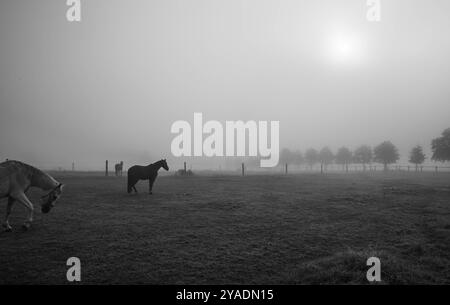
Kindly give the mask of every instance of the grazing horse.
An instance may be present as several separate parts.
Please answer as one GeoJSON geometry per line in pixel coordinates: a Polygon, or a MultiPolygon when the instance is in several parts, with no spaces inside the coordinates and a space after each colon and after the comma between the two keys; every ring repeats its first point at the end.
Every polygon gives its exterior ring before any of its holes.
{"type": "Polygon", "coordinates": [[[135,165],[128,169],[128,186],[127,190],[130,194],[133,188],[137,194],[137,191],[134,185],[140,180],[149,180],[149,194],[152,194],[152,190],[153,184],[158,174],[158,170],[162,167],[167,171],[170,170],[165,159],[154,163],[147,166],[143,166],[135,165]]]}
{"type": "Polygon", "coordinates": [[[119,162],[121,163],[115,164],[115,175],[118,176],[122,176],[123,174],[123,161],[119,162]]]}
{"type": "Polygon", "coordinates": [[[41,197],[41,209],[42,213],[47,213],[51,210],[62,193],[63,185],[48,174],[30,165],[17,161],[6,161],[0,164],[0,199],[4,198],[8,198],[5,221],[3,225],[6,231],[12,231],[12,228],[9,223],[9,218],[12,206],[15,201],[17,201],[25,206],[28,210],[28,217],[24,223],[22,228],[27,229],[30,227],[33,220],[33,216],[34,208],[32,203],[25,194],[30,187],[37,187],[45,191],[49,191],[47,194],[41,197]]]}

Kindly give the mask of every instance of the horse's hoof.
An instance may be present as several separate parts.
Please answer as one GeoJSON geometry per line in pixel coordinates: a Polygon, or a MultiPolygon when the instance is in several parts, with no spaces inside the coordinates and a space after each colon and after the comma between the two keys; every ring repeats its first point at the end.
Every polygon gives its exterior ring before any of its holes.
{"type": "Polygon", "coordinates": [[[30,229],[30,224],[24,224],[23,223],[22,228],[24,231],[28,231],[29,227],[30,229]]]}
{"type": "Polygon", "coordinates": [[[152,195],[152,192],[149,192],[149,195],[152,195]]]}
{"type": "Polygon", "coordinates": [[[12,232],[12,227],[8,226],[10,227],[3,226],[4,228],[4,232],[12,232]]]}

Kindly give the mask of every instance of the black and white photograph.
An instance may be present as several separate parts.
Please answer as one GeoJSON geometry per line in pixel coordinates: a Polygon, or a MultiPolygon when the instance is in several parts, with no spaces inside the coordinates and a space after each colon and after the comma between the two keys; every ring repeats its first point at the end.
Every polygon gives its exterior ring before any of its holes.
{"type": "Polygon", "coordinates": [[[450,285],[450,1],[443,0],[114,0],[0,0],[0,285],[140,285],[178,287],[163,298],[195,304],[240,301],[269,303],[282,297],[276,288],[318,285],[450,285]]]}

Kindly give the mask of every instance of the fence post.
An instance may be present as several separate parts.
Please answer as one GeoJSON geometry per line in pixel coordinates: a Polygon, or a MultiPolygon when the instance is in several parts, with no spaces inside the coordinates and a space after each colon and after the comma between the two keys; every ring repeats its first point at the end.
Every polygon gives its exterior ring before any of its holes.
{"type": "Polygon", "coordinates": [[[423,172],[423,166],[421,166],[420,169],[421,172],[423,172]]]}
{"type": "Polygon", "coordinates": [[[288,165],[286,162],[285,167],[285,174],[288,174],[288,165]]]}
{"type": "Polygon", "coordinates": [[[105,176],[108,176],[108,160],[106,160],[105,165],[105,176]]]}
{"type": "Polygon", "coordinates": [[[245,172],[244,167],[244,163],[242,163],[241,167],[242,165],[242,176],[246,175],[245,174],[244,170],[245,172]]]}
{"type": "Polygon", "coordinates": [[[437,174],[438,170],[438,166],[435,167],[435,171],[437,174]]]}
{"type": "Polygon", "coordinates": [[[76,163],[72,162],[72,171],[75,171],[75,164],[76,163]]]}
{"type": "Polygon", "coordinates": [[[184,162],[184,173],[188,172],[187,171],[186,166],[186,162],[184,162]]]}

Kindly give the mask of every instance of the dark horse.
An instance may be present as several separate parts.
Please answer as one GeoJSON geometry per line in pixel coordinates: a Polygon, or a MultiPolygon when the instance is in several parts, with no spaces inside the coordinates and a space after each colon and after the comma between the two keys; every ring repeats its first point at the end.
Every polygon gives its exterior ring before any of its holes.
{"type": "Polygon", "coordinates": [[[149,193],[152,194],[152,190],[153,184],[158,174],[158,170],[162,167],[167,171],[170,170],[165,159],[154,163],[147,166],[143,166],[135,165],[128,169],[128,186],[127,190],[130,194],[133,188],[137,194],[137,191],[134,185],[140,180],[149,180],[149,193]]]}

